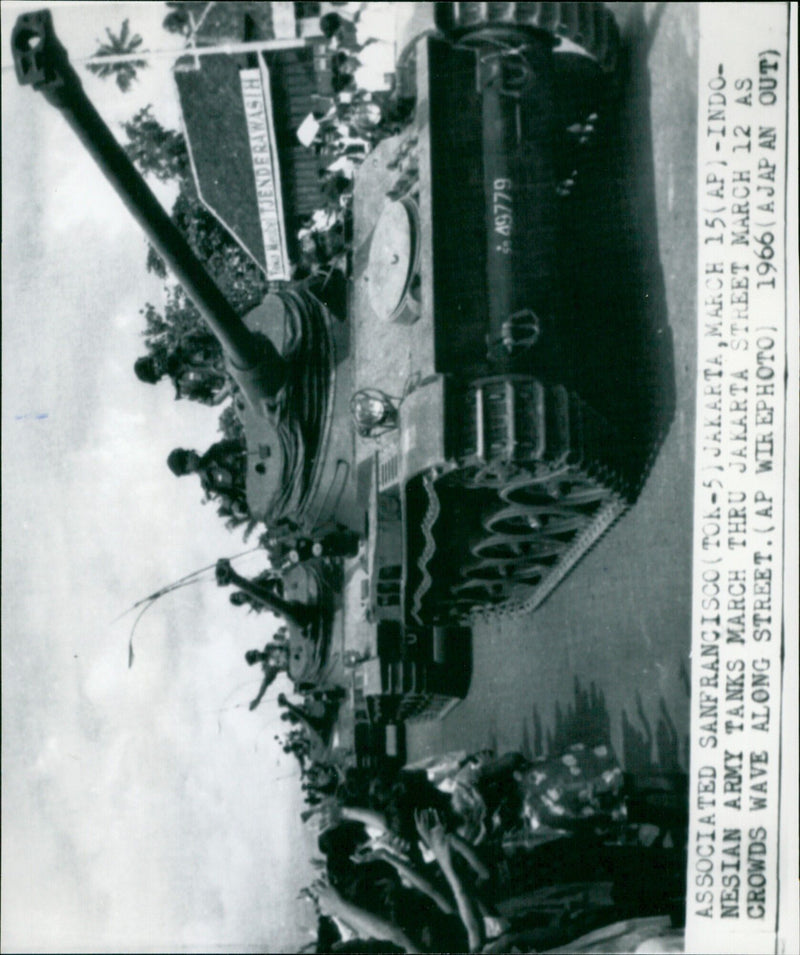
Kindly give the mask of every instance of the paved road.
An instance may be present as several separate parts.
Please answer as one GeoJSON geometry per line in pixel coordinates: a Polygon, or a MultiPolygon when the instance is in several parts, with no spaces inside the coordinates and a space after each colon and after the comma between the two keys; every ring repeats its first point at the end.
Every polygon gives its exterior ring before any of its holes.
{"type": "Polygon", "coordinates": [[[595,367],[587,364],[587,387],[609,397],[608,413],[629,422],[629,440],[636,441],[636,431],[669,427],[638,501],[539,609],[523,618],[476,626],[473,641],[473,675],[469,697],[442,722],[408,727],[408,759],[448,749],[492,746],[502,751],[517,747],[532,755],[554,751],[573,741],[609,737],[627,771],[688,769],[691,548],[695,349],[695,145],[697,14],[695,4],[614,4],[623,31],[625,56],[622,73],[617,180],[621,217],[610,260],[615,281],[597,273],[597,314],[610,330],[592,345],[595,367]]]}

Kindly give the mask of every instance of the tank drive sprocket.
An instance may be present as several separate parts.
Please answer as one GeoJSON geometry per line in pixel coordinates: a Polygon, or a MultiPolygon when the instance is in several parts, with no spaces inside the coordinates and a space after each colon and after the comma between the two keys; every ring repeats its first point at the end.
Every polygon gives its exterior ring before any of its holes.
{"type": "Polygon", "coordinates": [[[528,28],[543,31],[577,46],[594,59],[605,73],[615,69],[619,47],[619,33],[614,17],[601,2],[437,2],[434,16],[437,27],[449,36],[462,37],[473,31],[496,27],[528,28]]]}

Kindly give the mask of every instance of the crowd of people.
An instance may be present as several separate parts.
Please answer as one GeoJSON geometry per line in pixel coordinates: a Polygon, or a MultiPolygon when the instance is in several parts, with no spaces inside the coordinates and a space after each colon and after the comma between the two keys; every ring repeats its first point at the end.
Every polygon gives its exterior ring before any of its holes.
{"type": "Polygon", "coordinates": [[[313,903],[318,919],[318,938],[313,951],[439,952],[446,951],[526,952],[551,950],[601,926],[628,921],[640,931],[643,921],[670,946],[680,937],[684,892],[685,796],[682,779],[658,778],[648,790],[624,776],[609,747],[577,745],[556,757],[531,761],[516,752],[497,757],[490,753],[456,754],[428,762],[421,768],[369,775],[355,770],[340,775],[303,818],[318,824],[324,874],[302,894],[313,903]],[[673,814],[664,811],[665,801],[673,803],[673,814]]]}
{"type": "Polygon", "coordinates": [[[393,44],[372,32],[373,23],[362,8],[350,13],[343,7],[341,12],[329,12],[320,19],[320,27],[326,40],[331,73],[331,96],[318,96],[311,126],[312,134],[304,143],[328,164],[320,173],[321,206],[302,224],[297,235],[300,253],[297,269],[297,278],[338,267],[346,271],[346,257],[351,237],[351,210],[354,174],[366,157],[380,141],[399,132],[407,119],[408,107],[392,94],[393,44]]]}

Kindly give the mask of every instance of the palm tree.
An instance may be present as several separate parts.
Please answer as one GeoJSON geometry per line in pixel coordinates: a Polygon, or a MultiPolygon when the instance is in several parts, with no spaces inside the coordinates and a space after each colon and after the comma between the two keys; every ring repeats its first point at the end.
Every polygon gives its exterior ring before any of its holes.
{"type": "Polygon", "coordinates": [[[301,37],[250,41],[217,43],[207,46],[197,46],[196,35],[210,10],[216,6],[216,2],[207,2],[200,16],[196,18],[192,12],[177,10],[181,15],[169,29],[186,34],[186,42],[183,49],[164,49],[152,51],[139,49],[143,41],[139,34],[131,35],[128,18],[124,20],[117,36],[106,27],[107,40],[102,42],[98,38],[98,49],[91,57],[72,59],[72,63],[82,63],[91,71],[102,78],[114,76],[119,89],[126,93],[137,76],[137,71],[147,67],[150,60],[165,58],[175,61],[175,69],[186,68],[186,61],[191,57],[197,70],[200,57],[219,54],[234,55],[242,53],[255,53],[305,47],[306,41],[301,37]]]}
{"type": "Polygon", "coordinates": [[[127,92],[139,69],[143,69],[148,65],[146,60],[130,59],[121,60],[116,58],[123,57],[130,57],[137,53],[143,41],[139,34],[130,34],[128,19],[124,19],[119,35],[115,35],[106,27],[107,42],[97,41],[99,45],[92,59],[103,57],[115,58],[115,62],[99,63],[91,62],[86,65],[88,69],[103,79],[113,75],[121,92],[127,92]]]}

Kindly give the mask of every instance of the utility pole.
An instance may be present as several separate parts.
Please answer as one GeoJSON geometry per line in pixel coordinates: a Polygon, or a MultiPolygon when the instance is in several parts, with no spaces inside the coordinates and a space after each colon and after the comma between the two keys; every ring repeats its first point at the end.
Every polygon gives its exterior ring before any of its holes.
{"type": "MultiPolygon", "coordinates": [[[[129,62],[140,62],[152,59],[166,59],[171,58],[177,61],[186,57],[199,57],[213,55],[237,55],[250,53],[271,52],[305,47],[308,41],[304,38],[281,38],[283,39],[263,40],[235,43],[217,44],[213,46],[204,47],[158,50],[98,57],[94,56],[70,58],[72,64],[119,64],[129,62]]],[[[4,70],[14,69],[14,65],[11,63],[4,66],[4,70]]]]}
{"type": "Polygon", "coordinates": [[[199,57],[213,55],[233,55],[262,52],[270,52],[303,47],[307,44],[306,38],[281,38],[283,39],[262,40],[233,43],[216,44],[212,46],[148,51],[99,57],[93,56],[78,58],[70,58],[71,62],[77,64],[115,64],[153,59],[173,58],[177,60],[186,57],[199,57]]]}

